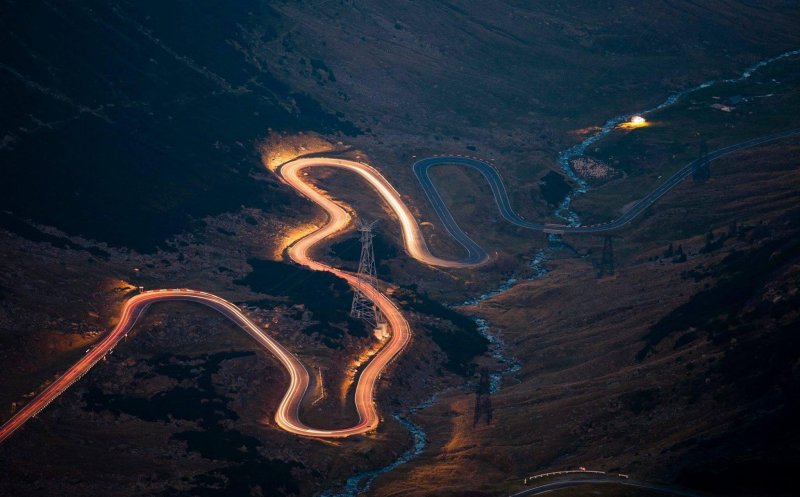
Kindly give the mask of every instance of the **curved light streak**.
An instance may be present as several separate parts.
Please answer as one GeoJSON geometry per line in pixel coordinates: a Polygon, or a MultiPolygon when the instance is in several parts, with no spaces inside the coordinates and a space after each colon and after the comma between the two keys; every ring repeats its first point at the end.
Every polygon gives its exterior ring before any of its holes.
{"type": "Polygon", "coordinates": [[[74,365],[36,396],[0,427],[0,444],[31,418],[39,413],[101,360],[130,331],[143,311],[154,302],[179,300],[196,302],[216,310],[239,326],[273,354],[288,372],[290,384],[279,405],[275,417],[276,424],[286,431],[300,435],[321,438],[339,438],[370,432],[378,427],[380,417],[374,402],[375,385],[382,372],[410,341],[411,333],[410,326],[394,303],[373,286],[358,280],[358,276],[311,259],[308,254],[314,245],[347,227],[352,217],[341,206],[318,192],[298,176],[299,171],[307,167],[335,165],[359,173],[390,205],[400,219],[409,253],[431,264],[458,265],[430,255],[415,220],[392,186],[374,169],[363,164],[331,159],[300,160],[286,163],[277,170],[286,182],[323,208],[330,218],[325,225],[301,238],[286,250],[292,260],[313,270],[328,271],[344,279],[352,286],[357,286],[380,309],[391,331],[391,338],[377,353],[362,371],[356,385],[354,400],[359,419],[357,425],[339,429],[318,429],[307,426],[299,418],[299,408],[309,385],[309,373],[298,358],[247,318],[237,306],[216,295],[187,289],[169,289],[144,292],[125,301],[118,325],[74,365]]]}
{"type": "MultiPolygon", "coordinates": [[[[313,270],[328,271],[344,279],[352,286],[358,286],[382,312],[392,332],[390,340],[364,368],[356,386],[355,403],[360,421],[352,427],[328,430],[311,428],[299,420],[299,406],[309,386],[309,374],[298,358],[246,317],[237,306],[214,294],[186,289],[169,289],[144,292],[126,301],[117,326],[81,359],[18,411],[0,427],[0,444],[85,374],[124,338],[147,307],[154,302],[179,300],[199,303],[216,310],[235,323],[271,352],[290,374],[290,384],[276,411],[275,421],[283,430],[300,435],[322,438],[337,438],[366,433],[375,429],[381,421],[373,399],[375,384],[384,370],[411,340],[410,326],[395,304],[377,288],[358,280],[358,276],[335,268],[310,258],[309,253],[316,244],[347,227],[352,218],[342,206],[320,193],[301,178],[300,171],[314,167],[334,167],[357,173],[378,193],[396,215],[401,226],[406,251],[413,258],[430,265],[455,268],[471,267],[486,261],[488,256],[455,222],[429,177],[428,169],[440,164],[459,164],[479,170],[489,182],[497,205],[503,217],[515,225],[534,230],[553,233],[593,233],[606,232],[625,225],[691,174],[700,161],[689,163],[616,220],[596,226],[565,226],[527,222],[513,211],[499,173],[487,163],[468,157],[435,157],[418,161],[414,166],[415,173],[445,228],[468,250],[468,256],[462,261],[447,260],[432,255],[423,238],[418,223],[398,193],[377,170],[366,164],[344,159],[322,158],[299,158],[281,165],[277,171],[281,178],[303,195],[324,209],[328,216],[327,223],[289,246],[287,252],[292,260],[313,270]]],[[[768,135],[714,151],[705,160],[710,161],[739,150],[798,135],[798,129],[768,135]]]]}
{"type": "Polygon", "coordinates": [[[339,204],[322,194],[304,180],[301,173],[304,169],[316,167],[332,167],[349,171],[355,173],[364,179],[381,197],[388,205],[397,218],[401,228],[406,251],[414,259],[435,266],[456,268],[475,266],[474,262],[443,259],[432,255],[423,237],[418,223],[400,195],[378,170],[364,163],[345,159],[339,159],[315,157],[294,159],[278,167],[278,174],[293,188],[324,209],[330,218],[327,225],[298,242],[290,248],[289,255],[293,260],[314,269],[334,270],[330,267],[305,257],[309,248],[325,238],[345,228],[350,220],[350,216],[339,204]]]}

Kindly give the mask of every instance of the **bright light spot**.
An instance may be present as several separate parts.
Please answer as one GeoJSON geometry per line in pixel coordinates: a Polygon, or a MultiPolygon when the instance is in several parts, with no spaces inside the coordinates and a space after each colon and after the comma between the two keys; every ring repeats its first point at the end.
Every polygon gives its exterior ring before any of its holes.
{"type": "Polygon", "coordinates": [[[627,121],[620,124],[619,127],[625,129],[633,129],[637,128],[646,127],[650,125],[650,124],[644,117],[639,115],[635,115],[627,121]]]}

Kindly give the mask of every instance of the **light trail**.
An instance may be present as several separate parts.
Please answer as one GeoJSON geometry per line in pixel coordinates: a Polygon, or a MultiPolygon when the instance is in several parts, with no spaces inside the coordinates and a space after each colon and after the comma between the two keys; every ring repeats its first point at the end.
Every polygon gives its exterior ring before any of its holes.
{"type": "Polygon", "coordinates": [[[475,266],[473,262],[457,261],[439,258],[432,255],[422,235],[419,225],[400,195],[388,181],[374,168],[364,163],[351,160],[315,157],[294,159],[278,167],[278,173],[289,185],[325,210],[329,217],[328,225],[295,243],[289,250],[289,255],[294,261],[313,269],[336,271],[329,266],[308,259],[307,252],[313,245],[345,228],[350,223],[350,216],[339,204],[322,194],[304,180],[301,173],[304,169],[318,167],[331,167],[350,171],[359,175],[378,193],[396,215],[401,228],[406,251],[412,258],[433,266],[457,268],[475,266]]]}
{"type": "Polygon", "coordinates": [[[354,401],[360,421],[354,426],[338,429],[318,429],[307,426],[299,418],[299,407],[308,389],[310,375],[299,359],[248,319],[235,305],[213,294],[185,289],[173,289],[149,291],[135,296],[125,302],[119,322],[111,332],[66,372],[48,386],[0,427],[0,444],[32,417],[37,414],[99,362],[132,328],[143,311],[154,302],[181,300],[199,303],[216,310],[235,323],[273,354],[289,373],[290,384],[278,407],[275,417],[276,424],[286,431],[300,435],[321,438],[340,438],[369,432],[377,428],[380,420],[374,401],[375,384],[384,370],[409,342],[411,337],[410,326],[394,303],[377,288],[358,280],[358,276],[311,259],[309,253],[316,244],[348,227],[352,217],[337,203],[323,195],[302,179],[300,172],[306,168],[324,166],[341,168],[359,174],[386,201],[400,222],[407,252],[416,259],[428,264],[449,267],[466,267],[474,264],[437,258],[430,253],[416,221],[398,193],[378,171],[365,164],[348,160],[315,158],[290,161],[278,168],[278,175],[292,187],[318,205],[328,214],[328,220],[324,226],[309,232],[288,247],[287,253],[294,262],[314,270],[331,272],[355,287],[357,283],[366,296],[380,309],[391,331],[391,338],[376,354],[360,374],[355,390],[354,401]]]}
{"type": "MultiPolygon", "coordinates": [[[[381,311],[391,331],[391,338],[376,354],[360,374],[355,390],[354,401],[360,421],[354,426],[338,429],[318,429],[307,426],[299,418],[299,407],[308,389],[310,375],[299,359],[248,319],[237,306],[213,294],[185,289],[169,289],[144,292],[126,301],[119,322],[113,331],[87,352],[85,356],[41,392],[0,427],[0,444],[79,379],[104,357],[130,331],[143,311],[154,302],[179,300],[196,302],[216,310],[235,323],[273,354],[289,373],[290,384],[278,407],[275,417],[276,424],[286,431],[300,435],[321,438],[340,438],[369,432],[377,428],[380,420],[374,401],[375,384],[384,370],[409,342],[411,337],[410,326],[394,303],[376,288],[361,281],[358,287],[381,311]]],[[[308,253],[318,242],[345,229],[351,220],[349,214],[335,202],[319,193],[299,177],[299,170],[314,166],[337,166],[359,173],[389,204],[400,219],[409,254],[427,263],[447,265],[455,267],[460,264],[433,257],[428,250],[414,218],[393,187],[374,169],[361,163],[331,159],[301,159],[282,165],[278,172],[288,184],[322,207],[330,218],[324,226],[305,235],[289,247],[287,251],[292,260],[313,270],[328,271],[344,279],[352,286],[356,286],[358,276],[310,259],[308,253]]]]}
{"type": "MultiPolygon", "coordinates": [[[[282,364],[290,376],[290,385],[280,403],[275,416],[276,424],[286,431],[304,436],[323,438],[339,438],[370,432],[378,426],[380,419],[374,401],[375,384],[386,367],[400,354],[411,338],[410,326],[394,303],[377,288],[361,280],[359,287],[383,314],[391,331],[391,338],[365,367],[358,379],[354,402],[360,421],[352,427],[328,430],[311,428],[299,420],[299,407],[308,389],[310,375],[299,359],[247,318],[237,306],[213,294],[185,289],[167,289],[144,292],[125,301],[118,325],[81,359],[18,411],[0,427],[0,444],[85,374],[124,338],[147,307],[154,302],[179,300],[199,303],[216,310],[235,323],[271,352],[282,364]]],[[[396,215],[401,227],[406,252],[416,260],[434,266],[457,268],[473,267],[488,260],[488,255],[458,227],[429,177],[428,169],[441,164],[456,164],[474,168],[480,171],[489,182],[497,205],[505,219],[518,226],[544,232],[602,233],[622,227],[691,174],[699,161],[689,163],[616,220],[597,226],[564,226],[527,222],[512,210],[501,178],[493,167],[477,159],[464,157],[435,157],[418,161],[414,166],[414,170],[435,210],[448,232],[467,249],[468,255],[462,262],[444,259],[432,255],[423,238],[418,224],[399,194],[377,170],[364,163],[344,159],[324,158],[298,158],[280,166],[276,171],[286,183],[322,208],[328,215],[327,224],[303,236],[288,247],[287,252],[292,261],[314,270],[330,272],[344,279],[352,286],[356,286],[358,276],[311,259],[309,253],[316,244],[347,228],[352,218],[341,205],[317,191],[313,186],[302,179],[301,170],[314,167],[333,167],[354,172],[364,179],[382,198],[396,215]]],[[[761,137],[714,151],[705,160],[713,160],[733,152],[786,138],[800,135],[800,130],[790,130],[761,137]]]]}

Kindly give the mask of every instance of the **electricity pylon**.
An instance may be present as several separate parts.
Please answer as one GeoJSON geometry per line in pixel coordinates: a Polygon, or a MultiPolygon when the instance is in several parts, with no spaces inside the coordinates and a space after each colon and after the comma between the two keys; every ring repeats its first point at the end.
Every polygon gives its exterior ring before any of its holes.
{"type": "Polygon", "coordinates": [[[611,236],[605,236],[601,262],[598,276],[600,277],[613,275],[615,271],[613,248],[613,240],[611,236]]]}
{"type": "Polygon", "coordinates": [[[491,423],[493,415],[493,412],[491,400],[491,384],[488,369],[485,367],[480,370],[480,379],[476,391],[476,397],[473,427],[476,427],[481,420],[484,419],[487,425],[491,423]]]}
{"type": "Polygon", "coordinates": [[[368,285],[377,288],[377,281],[375,260],[372,240],[374,236],[372,230],[377,221],[367,223],[362,220],[358,228],[360,233],[361,253],[358,271],[358,277],[354,292],[350,313],[351,317],[364,320],[376,327],[384,321],[379,310],[372,300],[368,298],[363,289],[368,285]]]}
{"type": "Polygon", "coordinates": [[[695,166],[692,172],[693,180],[697,183],[702,183],[710,179],[711,174],[710,165],[708,158],[708,146],[704,139],[700,145],[700,153],[695,166]]]}

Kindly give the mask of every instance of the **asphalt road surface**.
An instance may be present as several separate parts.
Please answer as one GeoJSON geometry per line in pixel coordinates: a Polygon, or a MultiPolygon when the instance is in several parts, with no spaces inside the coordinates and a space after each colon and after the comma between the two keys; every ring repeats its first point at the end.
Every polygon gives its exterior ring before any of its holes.
{"type": "Polygon", "coordinates": [[[527,497],[546,494],[561,489],[589,485],[614,484],[634,487],[646,489],[658,492],[667,495],[674,495],[684,497],[704,497],[699,494],[687,490],[661,485],[609,476],[608,478],[598,477],[583,479],[578,478],[574,479],[561,480],[541,485],[513,494],[508,497],[527,497]]]}
{"type": "MultiPolygon", "coordinates": [[[[437,156],[417,161],[413,166],[414,173],[445,229],[463,246],[467,253],[462,262],[477,264],[485,261],[488,257],[487,253],[460,228],[449,211],[430,176],[430,169],[440,165],[460,165],[472,168],[480,172],[490,185],[494,200],[502,217],[512,224],[528,229],[548,233],[602,233],[615,230],[627,224],[691,174],[702,163],[700,159],[690,162],[674,174],[661,185],[639,201],[617,219],[607,223],[590,226],[574,226],[549,224],[527,221],[512,209],[508,195],[500,175],[494,167],[483,161],[471,157],[455,156],[437,156]]],[[[800,128],[767,135],[716,150],[708,154],[705,160],[712,161],[734,152],[791,137],[800,135],[800,128]]]]}
{"type": "MultiPolygon", "coordinates": [[[[322,438],[336,438],[366,433],[375,429],[381,421],[374,402],[374,385],[384,370],[403,350],[411,338],[410,326],[395,304],[377,288],[353,274],[314,260],[308,255],[315,245],[348,227],[353,219],[340,204],[321,193],[302,178],[301,171],[315,167],[336,167],[357,174],[372,187],[395,214],[401,226],[406,251],[412,257],[426,264],[444,267],[470,267],[489,260],[485,251],[466,235],[454,220],[429,176],[430,168],[443,164],[464,165],[478,170],[489,182],[496,203],[503,217],[515,225],[538,231],[558,233],[598,233],[614,230],[626,224],[693,172],[699,161],[688,164],[615,221],[598,226],[564,226],[528,222],[514,212],[499,173],[487,163],[472,158],[451,156],[424,159],[414,164],[414,171],[445,228],[468,252],[463,260],[447,260],[432,255],[423,238],[418,223],[395,189],[377,170],[364,163],[349,160],[319,157],[295,159],[280,166],[277,172],[287,184],[324,209],[329,216],[325,225],[290,242],[287,252],[292,261],[314,270],[328,271],[346,280],[351,286],[359,288],[382,311],[391,332],[390,338],[363,370],[357,381],[354,401],[360,421],[352,427],[328,430],[316,429],[305,425],[299,420],[298,409],[309,386],[309,376],[306,369],[295,356],[248,319],[237,306],[216,295],[187,289],[169,289],[144,292],[126,301],[118,325],[80,360],[38,394],[0,427],[0,444],[79,379],[116,346],[134,326],[138,318],[150,304],[161,301],[182,300],[203,304],[220,312],[238,325],[277,357],[290,375],[290,385],[279,406],[275,416],[276,423],[284,430],[300,435],[322,438]]],[[[712,152],[706,160],[713,160],[736,151],[800,134],[800,130],[790,130],[747,141],[712,152]]]]}
{"type": "MultiPolygon", "coordinates": [[[[0,427],[0,444],[32,417],[36,415],[79,379],[110,352],[132,329],[143,312],[153,303],[167,301],[187,301],[201,304],[216,310],[236,324],[272,353],[282,364],[290,376],[290,384],[279,406],[275,416],[276,423],[284,430],[301,435],[322,438],[338,438],[371,431],[378,425],[379,417],[371,398],[377,373],[364,371],[356,388],[356,405],[360,420],[355,426],[340,429],[322,430],[311,428],[301,422],[298,415],[299,406],[308,388],[309,374],[298,358],[246,317],[237,306],[213,294],[186,289],[165,289],[140,293],[126,301],[118,325],[66,372],[48,386],[0,427]]],[[[397,348],[402,349],[404,337],[403,333],[399,333],[380,351],[386,354],[397,353],[397,348]]],[[[379,364],[373,360],[370,365],[379,364]]]]}

